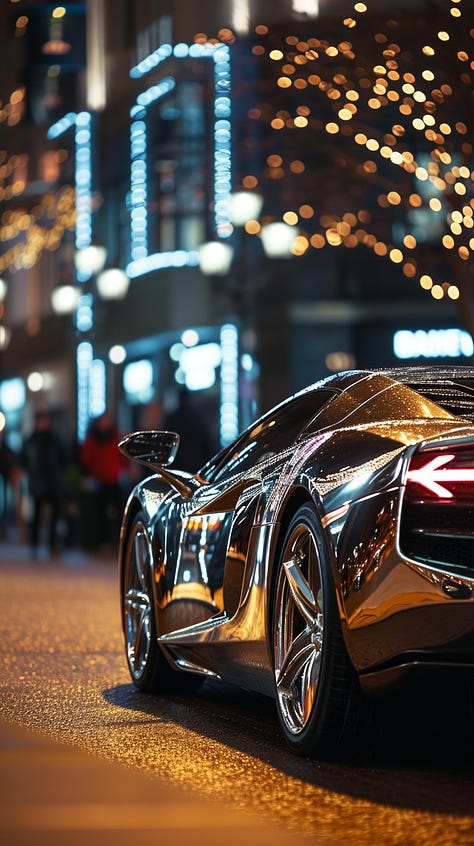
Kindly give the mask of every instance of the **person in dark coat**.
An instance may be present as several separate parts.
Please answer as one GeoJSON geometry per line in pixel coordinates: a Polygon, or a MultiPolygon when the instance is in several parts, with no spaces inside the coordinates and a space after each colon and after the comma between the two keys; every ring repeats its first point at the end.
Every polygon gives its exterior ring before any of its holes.
{"type": "Polygon", "coordinates": [[[39,545],[41,527],[46,520],[46,515],[49,514],[49,524],[47,528],[47,541],[50,552],[55,552],[57,548],[57,532],[61,509],[61,501],[64,488],[64,472],[66,464],[66,454],[61,440],[53,429],[53,419],[48,411],[40,411],[36,414],[34,431],[25,441],[21,455],[22,463],[27,475],[29,492],[31,496],[33,510],[30,528],[30,540],[32,551],[36,552],[39,545]]]}
{"type": "Polygon", "coordinates": [[[193,405],[187,389],[182,387],[179,393],[178,404],[175,410],[165,415],[162,426],[163,429],[176,432],[180,435],[180,442],[177,456],[174,463],[177,469],[195,473],[212,457],[214,451],[207,428],[200,415],[193,405]]]}
{"type": "Polygon", "coordinates": [[[19,472],[18,461],[18,457],[14,451],[8,446],[5,434],[5,429],[0,430],[0,537],[5,537],[8,529],[11,522],[15,520],[14,511],[12,504],[17,485],[19,472]]]}

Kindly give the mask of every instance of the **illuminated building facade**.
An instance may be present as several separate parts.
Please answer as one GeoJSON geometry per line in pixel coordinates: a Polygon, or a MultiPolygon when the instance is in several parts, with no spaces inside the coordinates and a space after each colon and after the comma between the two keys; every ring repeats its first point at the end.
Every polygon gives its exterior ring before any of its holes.
{"type": "MultiPolygon", "coordinates": [[[[195,391],[203,413],[216,422],[215,442],[225,443],[254,413],[337,368],[391,365],[400,358],[415,363],[436,347],[424,344],[401,347],[397,332],[474,331],[471,296],[474,207],[472,148],[474,37],[466,23],[473,8],[472,0],[449,0],[436,4],[437,14],[427,21],[421,4],[408,2],[387,14],[384,2],[334,2],[297,0],[160,3],[160,11],[140,0],[92,0],[56,6],[31,0],[12,0],[4,14],[5,52],[12,56],[1,93],[0,274],[8,283],[1,314],[5,333],[14,333],[2,352],[3,380],[46,373],[50,391],[43,397],[28,387],[25,402],[49,401],[73,412],[81,439],[91,418],[107,405],[118,411],[123,429],[140,424],[142,406],[156,396],[166,402],[179,381],[195,391]],[[99,241],[107,247],[108,263],[125,270],[131,282],[125,300],[104,300],[98,296],[93,275],[76,276],[74,253],[99,241]],[[234,244],[235,258],[227,277],[207,279],[199,268],[199,246],[210,238],[234,244]],[[266,259],[259,240],[264,226],[278,220],[294,228],[291,259],[266,259]],[[263,195],[262,214],[237,231],[231,220],[231,195],[242,188],[263,195]],[[74,315],[52,315],[51,292],[69,281],[81,290],[74,315]],[[63,378],[67,360],[71,377],[63,378]]],[[[443,357],[465,362],[470,344],[462,342],[443,357]]]]}

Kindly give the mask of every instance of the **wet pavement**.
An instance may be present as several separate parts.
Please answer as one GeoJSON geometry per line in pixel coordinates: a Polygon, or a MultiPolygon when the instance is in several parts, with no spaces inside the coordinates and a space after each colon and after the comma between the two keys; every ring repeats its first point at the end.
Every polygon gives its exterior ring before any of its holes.
{"type": "Polygon", "coordinates": [[[111,844],[118,846],[129,844],[131,840],[146,846],[160,842],[160,846],[188,844],[222,844],[240,846],[243,841],[264,846],[288,846],[301,842],[301,838],[269,826],[255,817],[241,813],[215,802],[206,801],[119,765],[106,762],[78,750],[8,723],[0,722],[0,836],[3,846],[47,846],[111,844]]]}
{"type": "MultiPolygon", "coordinates": [[[[110,844],[120,846],[134,840],[145,846],[159,842],[160,846],[188,844],[221,844],[241,846],[242,842],[290,846],[301,841],[294,834],[271,827],[257,816],[238,812],[218,801],[205,800],[166,782],[129,769],[123,765],[103,760],[78,748],[58,742],[46,735],[0,719],[0,840],[3,846],[47,846],[110,844]]],[[[52,566],[45,553],[33,558],[25,546],[0,544],[0,567],[8,568],[11,584],[16,572],[24,574],[26,569],[33,578],[41,578],[41,567],[52,566]]],[[[94,572],[104,567],[113,573],[115,562],[112,558],[96,559],[79,551],[72,551],[53,564],[71,571],[94,572]]]]}
{"type": "Polygon", "coordinates": [[[226,685],[207,683],[191,697],[148,696],[133,689],[126,667],[120,621],[116,564],[113,558],[88,556],[76,550],[49,560],[45,554],[33,559],[25,547],[0,545],[0,794],[0,843],[10,846],[111,843],[119,845],[136,838],[142,844],[258,843],[345,846],[353,839],[361,846],[474,846],[474,779],[472,746],[455,746],[456,724],[445,718],[425,742],[415,727],[416,703],[408,703],[402,714],[404,746],[399,748],[389,723],[392,750],[350,761],[310,761],[294,756],[283,741],[272,700],[226,685]]]}

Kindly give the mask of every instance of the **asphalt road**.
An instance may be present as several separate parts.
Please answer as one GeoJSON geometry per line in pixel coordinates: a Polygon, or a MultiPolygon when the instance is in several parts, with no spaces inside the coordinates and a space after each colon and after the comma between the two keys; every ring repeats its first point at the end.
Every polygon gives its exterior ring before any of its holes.
{"type": "MultiPolygon", "coordinates": [[[[123,654],[119,612],[117,577],[114,563],[75,554],[53,560],[29,560],[25,550],[0,547],[0,634],[1,638],[0,719],[13,728],[0,756],[2,779],[9,771],[9,763],[22,761],[23,773],[36,773],[33,782],[49,776],[42,744],[55,751],[58,740],[79,757],[56,751],[59,763],[63,759],[65,780],[74,772],[77,781],[112,785],[119,774],[142,779],[123,789],[126,795],[150,798],[150,789],[162,809],[172,808],[175,828],[185,805],[200,820],[201,842],[211,842],[209,831],[217,832],[219,841],[232,842],[231,829],[240,841],[263,844],[273,831],[271,843],[308,842],[334,846],[356,839],[358,846],[445,846],[474,846],[474,778],[472,738],[448,716],[423,731],[425,720],[419,718],[413,731],[410,708],[393,733],[386,722],[378,743],[355,761],[302,761],[285,748],[271,700],[224,685],[207,683],[192,697],[149,697],[137,692],[130,683],[123,654]],[[40,741],[41,767],[30,737],[40,741]],[[33,730],[27,742],[17,727],[33,730]],[[104,769],[92,775],[88,762],[104,769]]],[[[122,829],[143,828],[147,805],[128,816],[124,811],[122,829]]],[[[159,843],[200,842],[189,834],[185,841],[159,839],[159,843]]],[[[6,795],[20,802],[14,784],[6,795]]],[[[27,843],[12,835],[5,844],[27,843]]],[[[113,842],[119,844],[119,813],[113,842]]],[[[96,820],[95,833],[106,824],[96,820]]],[[[28,843],[44,842],[34,836],[28,843]]],[[[51,800],[40,795],[37,802],[51,800]]],[[[52,751],[45,756],[51,764],[52,751]]]]}

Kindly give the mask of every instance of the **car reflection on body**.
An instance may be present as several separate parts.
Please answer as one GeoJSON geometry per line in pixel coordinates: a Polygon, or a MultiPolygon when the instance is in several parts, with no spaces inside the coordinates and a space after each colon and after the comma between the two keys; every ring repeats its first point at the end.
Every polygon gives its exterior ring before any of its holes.
{"type": "Polygon", "coordinates": [[[173,432],[140,432],[126,436],[119,446],[126,456],[147,465],[153,474],[133,489],[123,517],[120,553],[121,602],[127,661],[133,683],[142,691],[192,691],[206,678],[218,678],[275,698],[282,730],[289,745],[302,756],[332,754],[351,737],[366,692],[381,688],[401,674],[415,673],[422,667],[474,668],[474,368],[376,370],[336,374],[302,391],[267,413],[194,475],[170,469],[180,438],[173,432]]]}

